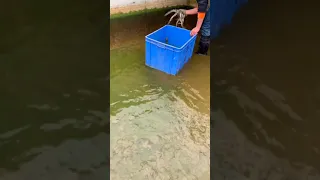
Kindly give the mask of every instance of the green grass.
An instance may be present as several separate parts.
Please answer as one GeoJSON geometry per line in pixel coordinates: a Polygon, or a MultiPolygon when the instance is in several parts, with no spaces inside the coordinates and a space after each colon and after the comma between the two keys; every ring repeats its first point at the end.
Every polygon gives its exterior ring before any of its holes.
{"type": "Polygon", "coordinates": [[[137,11],[134,11],[126,13],[118,13],[110,15],[110,19],[113,20],[111,19],[124,18],[130,16],[142,15],[142,14],[154,12],[169,10],[174,9],[189,9],[192,7],[188,6],[175,6],[171,7],[157,8],[148,9],[145,9],[137,11]]]}

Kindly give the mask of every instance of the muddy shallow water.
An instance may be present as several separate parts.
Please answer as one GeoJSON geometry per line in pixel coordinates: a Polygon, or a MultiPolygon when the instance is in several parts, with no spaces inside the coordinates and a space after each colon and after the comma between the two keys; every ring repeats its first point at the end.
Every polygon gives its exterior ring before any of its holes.
{"type": "Polygon", "coordinates": [[[111,179],[117,180],[126,179],[210,179],[210,133],[209,128],[210,124],[209,117],[210,106],[209,102],[210,96],[210,61],[209,57],[194,56],[177,76],[171,76],[145,66],[144,36],[163,26],[168,21],[163,17],[164,11],[133,18],[134,17],[111,21],[111,46],[110,56],[111,110],[110,130],[111,140],[111,153],[110,157],[111,179]]]}

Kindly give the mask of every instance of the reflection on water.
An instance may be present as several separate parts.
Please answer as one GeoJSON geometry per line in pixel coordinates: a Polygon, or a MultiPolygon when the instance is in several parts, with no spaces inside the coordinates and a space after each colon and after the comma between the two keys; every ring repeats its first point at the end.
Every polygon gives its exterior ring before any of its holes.
{"type": "Polygon", "coordinates": [[[301,3],[289,2],[285,6],[283,2],[268,0],[259,0],[249,3],[236,17],[232,26],[224,31],[220,37],[213,44],[213,60],[212,72],[214,93],[212,95],[214,100],[212,105],[213,109],[211,115],[214,120],[212,147],[214,154],[214,160],[211,164],[214,168],[214,177],[218,179],[265,179],[269,180],[286,179],[291,180],[320,179],[319,133],[318,129],[319,111],[319,94],[318,67],[315,39],[319,39],[319,27],[314,27],[317,20],[316,11],[309,7],[302,10],[301,3]],[[298,15],[296,10],[300,10],[298,15]]]}
{"type": "Polygon", "coordinates": [[[195,56],[185,67],[178,76],[171,76],[145,66],[144,55],[144,36],[163,25],[168,21],[163,19],[163,11],[160,17],[155,13],[149,14],[148,18],[144,16],[135,18],[135,22],[146,22],[149,18],[154,20],[147,27],[138,31],[139,25],[128,25],[126,19],[111,21],[111,42],[116,42],[122,32],[118,28],[125,29],[130,28],[132,39],[122,42],[121,46],[112,46],[110,68],[111,74],[111,113],[110,128],[111,132],[110,165],[111,179],[115,180],[130,179],[134,180],[149,179],[210,179],[210,129],[209,112],[210,106],[209,102],[210,84],[210,62],[209,57],[203,57],[195,56]]]}
{"type": "Polygon", "coordinates": [[[0,117],[1,121],[0,132],[0,180],[12,179],[16,180],[25,179],[35,180],[40,179],[106,179],[108,167],[108,148],[105,141],[109,136],[107,130],[109,123],[107,109],[109,105],[107,101],[108,97],[107,64],[107,50],[106,34],[107,30],[106,1],[87,2],[83,1],[75,3],[70,1],[49,1],[43,2],[35,0],[29,1],[7,1],[2,3],[0,8],[1,19],[0,40],[0,117]]]}

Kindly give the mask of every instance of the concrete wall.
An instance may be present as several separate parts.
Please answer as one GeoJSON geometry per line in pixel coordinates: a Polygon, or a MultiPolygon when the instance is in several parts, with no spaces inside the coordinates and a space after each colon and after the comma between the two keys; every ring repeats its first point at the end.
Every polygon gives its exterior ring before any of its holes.
{"type": "Polygon", "coordinates": [[[122,13],[126,13],[132,11],[136,11],[145,9],[158,8],[173,6],[180,5],[187,5],[189,1],[190,0],[110,0],[110,14],[122,13]]]}

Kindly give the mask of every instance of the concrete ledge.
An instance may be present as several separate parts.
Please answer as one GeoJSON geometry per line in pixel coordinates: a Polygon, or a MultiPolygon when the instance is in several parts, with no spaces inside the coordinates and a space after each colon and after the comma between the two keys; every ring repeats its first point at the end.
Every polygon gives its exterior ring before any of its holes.
{"type": "Polygon", "coordinates": [[[111,7],[110,10],[110,15],[112,15],[122,13],[127,13],[135,11],[138,11],[146,9],[161,8],[175,6],[186,5],[190,4],[188,0],[158,0],[155,2],[148,2],[141,4],[135,4],[119,7],[111,7]]]}

